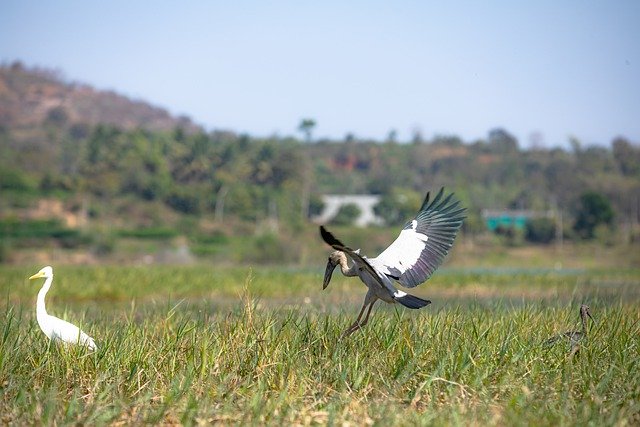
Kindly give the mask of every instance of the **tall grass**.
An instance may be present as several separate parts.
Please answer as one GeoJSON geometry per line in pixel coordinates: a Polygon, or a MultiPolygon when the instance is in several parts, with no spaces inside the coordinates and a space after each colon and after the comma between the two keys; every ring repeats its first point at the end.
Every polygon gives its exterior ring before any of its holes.
{"type": "Polygon", "coordinates": [[[375,308],[370,324],[344,341],[338,338],[355,316],[365,289],[354,281],[336,280],[326,295],[320,292],[320,273],[278,270],[246,274],[247,270],[233,269],[220,273],[216,280],[207,267],[197,268],[126,269],[72,268],[57,271],[49,307],[50,313],[70,318],[95,338],[100,350],[91,354],[80,348],[51,345],[38,328],[34,315],[35,285],[24,282],[22,269],[2,269],[15,283],[3,281],[4,300],[0,308],[0,411],[2,423],[41,424],[221,423],[228,424],[418,424],[535,425],[580,424],[610,425],[640,423],[640,310],[633,286],[638,286],[638,272],[581,273],[545,280],[532,276],[533,289],[551,288],[552,299],[541,299],[537,292],[527,294],[526,279],[507,274],[515,284],[496,284],[481,274],[455,273],[459,284],[445,273],[430,288],[443,296],[448,289],[469,290],[467,298],[449,296],[441,303],[417,312],[381,304],[375,308]],[[577,326],[578,305],[587,298],[597,322],[577,355],[569,356],[568,342],[549,347],[542,345],[549,336],[577,326]],[[477,296],[494,285],[508,291],[521,290],[520,300],[477,296]],[[618,289],[618,299],[599,289],[596,282],[585,285],[588,277],[600,277],[602,287],[618,289]],[[114,298],[94,299],[116,291],[121,292],[114,298]]]}

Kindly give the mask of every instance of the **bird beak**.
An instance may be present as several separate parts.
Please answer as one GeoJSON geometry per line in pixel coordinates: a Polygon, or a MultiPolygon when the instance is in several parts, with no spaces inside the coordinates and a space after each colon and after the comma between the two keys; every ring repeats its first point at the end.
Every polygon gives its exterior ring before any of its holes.
{"type": "Polygon", "coordinates": [[[33,280],[39,278],[44,277],[45,273],[41,271],[29,277],[29,280],[33,280]]]}
{"type": "Polygon", "coordinates": [[[327,264],[324,276],[323,285],[323,290],[326,289],[330,282],[332,275],[333,272],[337,265],[337,264],[330,260],[329,260],[327,264]]]}
{"type": "Polygon", "coordinates": [[[593,318],[589,311],[586,311],[586,313],[591,320],[592,320],[595,325],[596,322],[594,318],[593,318]]]}

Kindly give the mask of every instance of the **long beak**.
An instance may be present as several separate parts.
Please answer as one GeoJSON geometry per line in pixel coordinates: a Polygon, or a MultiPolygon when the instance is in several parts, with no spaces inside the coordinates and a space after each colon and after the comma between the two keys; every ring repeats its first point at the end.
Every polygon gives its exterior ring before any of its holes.
{"type": "Polygon", "coordinates": [[[337,264],[330,260],[329,260],[327,264],[324,276],[323,285],[323,290],[326,289],[330,282],[332,275],[333,272],[337,265],[337,264]]]}
{"type": "Polygon", "coordinates": [[[39,272],[29,277],[29,280],[33,280],[39,278],[44,277],[44,273],[43,272],[39,272]]]}
{"type": "Polygon", "coordinates": [[[596,322],[594,318],[593,318],[589,311],[586,311],[586,313],[591,320],[592,320],[595,325],[596,322]]]}

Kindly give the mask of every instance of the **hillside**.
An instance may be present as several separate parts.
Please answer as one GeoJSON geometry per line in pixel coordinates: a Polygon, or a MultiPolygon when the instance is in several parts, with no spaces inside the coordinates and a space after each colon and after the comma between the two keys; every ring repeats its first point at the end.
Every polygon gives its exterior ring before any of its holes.
{"type": "Polygon", "coordinates": [[[88,85],[69,82],[65,81],[58,72],[46,69],[28,68],[19,62],[0,66],[0,126],[10,129],[33,128],[48,122],[59,124],[69,124],[80,123],[90,125],[107,124],[128,130],[138,128],[154,131],[167,131],[179,126],[188,131],[196,131],[200,129],[187,117],[173,117],[164,109],[153,106],[145,102],[132,100],[115,92],[98,90],[88,85]]]}
{"type": "Polygon", "coordinates": [[[381,199],[374,208],[385,223],[375,241],[342,221],[340,231],[354,246],[380,249],[396,234],[397,226],[413,215],[427,192],[446,186],[468,209],[461,238],[473,244],[492,242],[512,248],[534,242],[569,244],[595,240],[612,246],[619,243],[636,245],[640,240],[640,147],[634,142],[619,137],[608,146],[583,146],[575,140],[571,150],[556,148],[522,149],[516,139],[505,129],[493,129],[484,140],[464,141],[452,135],[407,143],[356,140],[304,142],[293,138],[258,138],[226,132],[205,132],[186,120],[172,118],[166,111],[111,93],[65,82],[50,71],[28,70],[18,64],[0,69],[0,261],[19,262],[37,256],[29,251],[40,247],[49,257],[53,248],[74,249],[84,256],[136,258],[131,254],[160,254],[174,246],[180,259],[190,259],[190,254],[229,263],[244,262],[306,263],[325,248],[318,244],[317,227],[309,220],[323,209],[322,194],[377,194],[381,199]],[[550,214],[536,222],[533,234],[507,227],[496,236],[489,231],[482,215],[484,209],[510,209],[550,214]],[[592,220],[586,205],[596,206],[602,219],[592,220]]]}

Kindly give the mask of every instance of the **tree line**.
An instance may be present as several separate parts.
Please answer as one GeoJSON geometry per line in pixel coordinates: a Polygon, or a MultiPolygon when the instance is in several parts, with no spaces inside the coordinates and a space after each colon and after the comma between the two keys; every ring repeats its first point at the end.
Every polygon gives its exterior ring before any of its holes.
{"type": "MultiPolygon", "coordinates": [[[[259,138],[227,132],[188,132],[177,126],[173,131],[123,130],[111,125],[74,123],[55,108],[38,129],[0,129],[0,189],[9,199],[24,195],[64,197],[80,194],[107,205],[116,200],[124,204],[154,203],[179,216],[211,218],[215,222],[235,221],[247,223],[272,222],[285,229],[300,227],[322,209],[321,195],[328,193],[379,193],[383,199],[376,209],[389,225],[402,222],[413,214],[427,190],[435,191],[443,185],[454,192],[469,209],[465,233],[480,233],[485,229],[481,215],[483,209],[509,208],[559,212],[565,216],[569,235],[579,238],[594,238],[593,228],[585,231],[581,227],[592,222],[584,207],[589,194],[597,194],[602,200],[591,203],[611,210],[602,223],[632,229],[638,225],[640,205],[640,147],[623,138],[617,138],[608,146],[583,146],[574,139],[570,148],[520,148],[518,141],[504,129],[493,129],[485,139],[465,142],[454,136],[442,136],[401,144],[392,139],[383,142],[359,140],[352,135],[343,141],[321,140],[312,142],[313,121],[308,119],[299,125],[304,138],[286,137],[259,138]]],[[[130,218],[132,224],[139,220],[135,215],[130,218]]]]}

